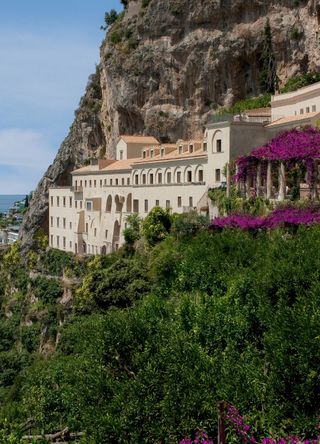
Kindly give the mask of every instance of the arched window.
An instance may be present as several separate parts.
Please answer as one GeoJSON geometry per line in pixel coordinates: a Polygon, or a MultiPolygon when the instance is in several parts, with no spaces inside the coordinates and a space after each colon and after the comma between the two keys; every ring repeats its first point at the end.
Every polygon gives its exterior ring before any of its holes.
{"type": "Polygon", "coordinates": [[[112,208],[112,197],[110,194],[107,199],[106,206],[106,212],[111,212],[112,208]]]}
{"type": "Polygon", "coordinates": [[[131,213],[132,211],[132,193],[130,193],[129,195],[128,193],[126,204],[126,211],[127,213],[131,213]]]}

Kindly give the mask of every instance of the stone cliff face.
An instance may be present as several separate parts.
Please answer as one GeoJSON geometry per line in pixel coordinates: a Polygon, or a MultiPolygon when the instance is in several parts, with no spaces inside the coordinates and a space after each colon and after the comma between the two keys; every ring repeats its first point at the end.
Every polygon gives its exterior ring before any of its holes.
{"type": "Polygon", "coordinates": [[[48,189],[53,184],[61,186],[70,184],[70,171],[94,155],[113,157],[115,144],[120,134],[150,134],[165,142],[183,138],[200,136],[210,112],[217,107],[230,105],[237,99],[259,94],[259,69],[266,16],[270,19],[277,62],[278,75],[282,83],[295,74],[320,70],[319,28],[320,20],[320,0],[131,0],[122,18],[112,25],[101,48],[101,60],[96,73],[90,80],[68,136],[62,144],[55,160],[42,179],[32,201],[22,228],[22,242],[25,248],[31,245],[34,231],[41,226],[46,228],[48,220],[48,189]]]}

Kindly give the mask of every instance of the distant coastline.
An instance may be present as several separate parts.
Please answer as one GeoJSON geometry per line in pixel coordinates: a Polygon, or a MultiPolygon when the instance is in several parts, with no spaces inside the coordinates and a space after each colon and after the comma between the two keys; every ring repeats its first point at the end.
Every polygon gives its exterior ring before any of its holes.
{"type": "Polygon", "coordinates": [[[15,203],[13,202],[19,201],[25,198],[25,195],[0,195],[0,213],[4,213],[8,211],[11,206],[15,203]]]}

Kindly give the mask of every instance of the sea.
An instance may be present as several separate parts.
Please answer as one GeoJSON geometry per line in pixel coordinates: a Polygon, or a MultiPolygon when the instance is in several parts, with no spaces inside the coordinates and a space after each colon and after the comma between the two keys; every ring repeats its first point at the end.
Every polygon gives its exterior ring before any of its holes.
{"type": "Polygon", "coordinates": [[[0,213],[4,213],[8,211],[10,207],[12,207],[15,202],[18,201],[19,201],[25,198],[25,195],[0,195],[0,213]]]}

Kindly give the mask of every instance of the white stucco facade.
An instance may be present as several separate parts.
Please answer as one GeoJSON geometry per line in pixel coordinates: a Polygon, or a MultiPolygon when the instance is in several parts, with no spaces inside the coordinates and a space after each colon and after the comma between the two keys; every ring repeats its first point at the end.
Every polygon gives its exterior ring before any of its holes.
{"type": "Polygon", "coordinates": [[[226,164],[241,155],[247,154],[254,148],[262,145],[281,132],[302,125],[318,125],[320,121],[320,83],[294,93],[273,97],[271,111],[267,117],[264,111],[256,110],[252,115],[223,118],[208,125],[202,140],[179,140],[174,144],[162,144],[152,137],[140,136],[121,136],[116,148],[116,160],[104,159],[74,171],[72,175],[72,187],[51,188],[49,194],[49,241],[51,247],[79,254],[106,254],[119,248],[124,242],[123,233],[128,215],[135,213],[144,219],[154,206],[170,208],[172,212],[181,213],[195,210],[213,215],[207,195],[208,189],[226,184],[225,169],[226,164]],[[302,114],[294,112],[303,108],[311,112],[302,114]],[[311,111],[315,105],[317,112],[311,111]]]}
{"type": "Polygon", "coordinates": [[[273,121],[282,117],[295,116],[312,113],[320,112],[320,82],[301,88],[295,92],[291,92],[282,94],[278,94],[272,97],[271,108],[272,106],[272,119],[273,121]]]}

